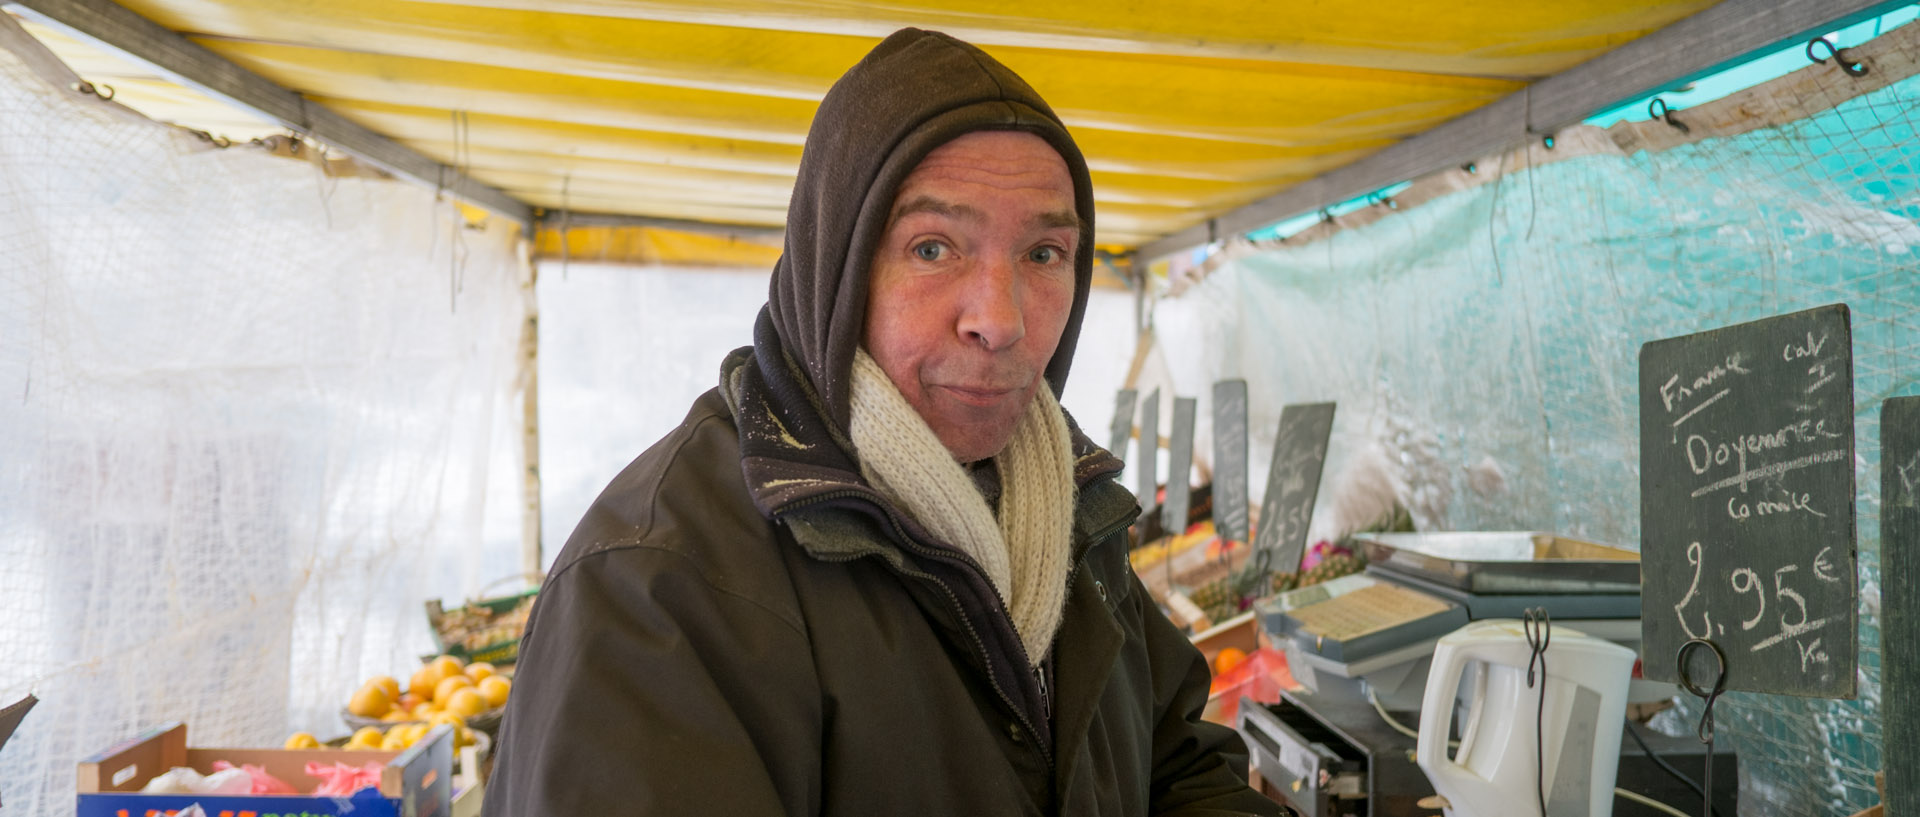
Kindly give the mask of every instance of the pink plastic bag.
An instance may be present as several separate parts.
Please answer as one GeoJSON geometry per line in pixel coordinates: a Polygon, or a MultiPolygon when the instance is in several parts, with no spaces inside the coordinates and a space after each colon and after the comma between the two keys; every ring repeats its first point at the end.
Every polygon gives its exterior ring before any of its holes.
{"type": "Polygon", "coordinates": [[[294,794],[299,793],[292,786],[274,777],[259,766],[250,764],[237,767],[227,761],[217,760],[211,766],[217,772],[238,768],[242,769],[251,779],[251,794],[294,794]]]}
{"type": "Polygon", "coordinates": [[[343,763],[325,764],[317,761],[307,763],[306,773],[324,781],[312,794],[324,796],[349,796],[362,789],[378,787],[384,765],[379,762],[370,762],[357,768],[343,763]]]}

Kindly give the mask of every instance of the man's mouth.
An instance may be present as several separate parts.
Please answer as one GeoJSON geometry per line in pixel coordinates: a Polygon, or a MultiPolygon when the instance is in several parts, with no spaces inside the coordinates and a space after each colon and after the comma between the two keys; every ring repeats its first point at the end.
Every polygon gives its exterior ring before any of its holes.
{"type": "Polygon", "coordinates": [[[936,387],[945,391],[957,400],[965,404],[984,407],[994,405],[1016,391],[1016,388],[1006,388],[951,385],[943,385],[936,387]]]}

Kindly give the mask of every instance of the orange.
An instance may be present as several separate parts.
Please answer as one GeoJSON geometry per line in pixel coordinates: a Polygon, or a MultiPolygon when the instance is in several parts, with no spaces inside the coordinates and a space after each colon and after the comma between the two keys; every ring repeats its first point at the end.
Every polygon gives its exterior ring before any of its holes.
{"type": "Polygon", "coordinates": [[[1242,649],[1231,647],[1225,647],[1215,656],[1214,665],[1216,676],[1224,676],[1244,662],[1247,658],[1247,654],[1242,649]]]}
{"type": "Polygon", "coordinates": [[[478,691],[486,700],[490,708],[498,708],[506,704],[511,685],[508,679],[496,675],[481,680],[478,685],[478,691]]]}
{"type": "Polygon", "coordinates": [[[289,736],[282,747],[290,750],[309,749],[318,749],[322,746],[310,732],[296,732],[289,736]]]}
{"type": "Polygon", "coordinates": [[[487,678],[497,674],[497,670],[492,664],[485,662],[475,662],[465,667],[464,674],[477,683],[487,678]]]}
{"type": "Polygon", "coordinates": [[[450,697],[459,689],[472,687],[474,683],[463,674],[455,674],[442,679],[434,689],[433,700],[440,708],[445,708],[450,697]]]}
{"type": "Polygon", "coordinates": [[[437,711],[431,702],[426,701],[422,701],[412,708],[410,712],[412,719],[422,721],[427,720],[434,715],[437,711]]]}

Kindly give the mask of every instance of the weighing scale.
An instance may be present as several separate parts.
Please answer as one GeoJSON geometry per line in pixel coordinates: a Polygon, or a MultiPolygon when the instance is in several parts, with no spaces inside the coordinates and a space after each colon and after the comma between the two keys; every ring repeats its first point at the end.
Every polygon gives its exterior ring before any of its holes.
{"type": "MultiPolygon", "coordinates": [[[[1262,626],[1287,655],[1292,675],[1304,686],[1270,707],[1243,701],[1238,718],[1265,792],[1307,815],[1434,815],[1440,810],[1415,805],[1435,791],[1411,757],[1416,739],[1391,728],[1376,709],[1376,703],[1403,725],[1414,729],[1436,641],[1472,620],[1518,617],[1527,608],[1544,607],[1558,624],[1638,650],[1640,636],[1639,564],[1636,553],[1543,532],[1489,533],[1381,534],[1356,537],[1370,563],[1365,573],[1282,594],[1254,605],[1262,626]]],[[[1663,771],[1629,739],[1622,744],[1619,785],[1692,812],[1698,810],[1699,797],[1663,771]]],[[[1641,729],[1657,753],[1698,779],[1705,747],[1692,738],[1671,738],[1641,729]]],[[[1715,753],[1715,802],[1729,815],[1738,790],[1734,753],[1723,747],[1715,753]]],[[[1666,700],[1677,692],[1672,685],[1634,679],[1628,699],[1637,702],[1666,700]]],[[[1621,815],[1660,813],[1619,798],[1613,811],[1621,815]]]]}

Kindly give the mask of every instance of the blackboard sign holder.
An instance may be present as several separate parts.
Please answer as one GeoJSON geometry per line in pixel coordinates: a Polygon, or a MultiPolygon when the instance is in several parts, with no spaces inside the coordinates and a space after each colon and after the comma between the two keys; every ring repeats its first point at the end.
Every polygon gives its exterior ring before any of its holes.
{"type": "Polygon", "coordinates": [[[1708,690],[1710,679],[1731,690],[1816,697],[1853,698],[1857,645],[1854,637],[1858,587],[1855,570],[1852,346],[1848,307],[1838,304],[1644,344],[1639,359],[1644,674],[1650,679],[1674,682],[1690,678],[1697,689],[1708,690]]]}

